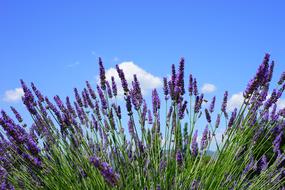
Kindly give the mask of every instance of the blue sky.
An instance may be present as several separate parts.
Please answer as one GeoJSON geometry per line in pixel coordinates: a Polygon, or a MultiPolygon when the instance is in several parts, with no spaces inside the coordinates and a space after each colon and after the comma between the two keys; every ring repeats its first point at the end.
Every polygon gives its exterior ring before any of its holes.
{"type": "Polygon", "coordinates": [[[18,87],[20,77],[28,82],[33,82],[48,96],[59,94],[60,96],[71,95],[74,87],[82,87],[85,80],[95,81],[98,71],[97,58],[101,56],[107,69],[125,61],[130,61],[155,77],[162,77],[169,74],[171,64],[179,62],[180,57],[185,57],[187,75],[191,72],[197,77],[200,85],[211,82],[217,89],[209,97],[215,94],[221,97],[226,89],[230,91],[231,95],[241,92],[250,78],[255,72],[265,53],[269,52],[276,62],[275,79],[277,80],[281,72],[285,70],[285,5],[284,1],[246,1],[210,1],[202,3],[202,1],[106,1],[54,1],[26,1],[0,0],[0,63],[1,67],[0,80],[0,108],[7,109],[10,104],[22,110],[21,102],[17,101],[5,102],[5,93],[18,87]]]}

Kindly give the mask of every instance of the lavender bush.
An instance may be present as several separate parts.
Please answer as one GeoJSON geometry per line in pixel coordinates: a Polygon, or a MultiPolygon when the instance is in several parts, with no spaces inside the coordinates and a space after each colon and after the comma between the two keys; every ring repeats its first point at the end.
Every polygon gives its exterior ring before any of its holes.
{"type": "Polygon", "coordinates": [[[24,91],[23,102],[31,116],[33,123],[29,128],[15,108],[11,107],[15,119],[1,111],[0,122],[2,128],[0,132],[0,175],[1,189],[150,189],[263,189],[285,189],[285,162],[284,147],[285,107],[278,110],[276,104],[285,89],[285,71],[282,75],[277,85],[270,94],[269,89],[275,62],[270,62],[269,54],[266,54],[262,63],[244,91],[244,102],[240,108],[228,113],[227,108],[228,92],[224,93],[223,101],[219,110],[216,105],[216,96],[204,107],[204,95],[198,92],[197,80],[190,73],[188,86],[185,85],[184,64],[184,58],[180,61],[178,69],[173,64],[170,79],[164,78],[163,96],[154,88],[152,92],[152,105],[147,105],[146,101],[143,96],[139,81],[134,74],[132,83],[128,84],[123,70],[116,66],[124,94],[124,106],[118,103],[119,94],[117,85],[113,76],[108,82],[105,75],[105,70],[101,59],[99,59],[100,77],[100,82],[94,89],[88,81],[84,90],[74,89],[75,99],[67,97],[63,99],[55,95],[52,100],[41,93],[32,82],[30,89],[22,79],[21,84],[24,91]],[[201,134],[201,138],[198,137],[197,122],[204,117],[207,124],[201,134]],[[226,125],[221,142],[216,137],[217,128],[226,125]],[[208,151],[212,143],[216,148],[215,155],[209,155],[208,151]],[[165,100],[165,107],[160,107],[165,100]],[[217,115],[213,116],[215,107],[217,115]]]}

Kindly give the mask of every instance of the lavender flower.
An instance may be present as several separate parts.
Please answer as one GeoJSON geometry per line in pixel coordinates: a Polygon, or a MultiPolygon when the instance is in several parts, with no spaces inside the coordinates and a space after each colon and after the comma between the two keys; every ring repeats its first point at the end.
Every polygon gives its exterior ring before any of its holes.
{"type": "Polygon", "coordinates": [[[278,83],[280,86],[285,80],[285,70],[281,75],[279,80],[278,83]]]}
{"type": "Polygon", "coordinates": [[[228,98],[228,91],[225,91],[222,105],[221,110],[222,112],[226,113],[227,102],[228,98]]]}
{"type": "Polygon", "coordinates": [[[191,153],[195,158],[198,154],[198,142],[197,144],[198,131],[196,130],[192,139],[191,148],[191,153]]]}
{"type": "Polygon", "coordinates": [[[193,91],[194,96],[198,96],[198,90],[196,78],[194,78],[193,87],[194,90],[193,91]]]}
{"type": "Polygon", "coordinates": [[[202,135],[201,142],[201,150],[205,150],[207,148],[208,144],[208,126],[206,126],[206,129],[205,127],[204,131],[202,135]]]}
{"type": "Polygon", "coordinates": [[[231,128],[234,123],[234,122],[236,118],[237,112],[237,108],[235,108],[231,115],[228,125],[228,128],[231,128]]]}
{"type": "Polygon", "coordinates": [[[282,131],[281,131],[278,136],[274,139],[273,144],[273,152],[277,153],[277,155],[280,155],[281,153],[280,147],[282,139],[283,133],[282,131]]]}
{"type": "Polygon", "coordinates": [[[151,124],[153,123],[152,115],[150,110],[148,110],[148,123],[151,124]]]}
{"type": "Polygon", "coordinates": [[[94,156],[91,156],[89,160],[91,164],[97,168],[100,172],[101,174],[104,178],[107,183],[113,187],[117,185],[119,180],[119,175],[111,168],[107,162],[101,162],[101,161],[98,157],[94,156]]]}
{"type": "Polygon", "coordinates": [[[131,136],[134,137],[134,124],[132,120],[133,119],[129,119],[128,124],[128,129],[131,136]]]}
{"type": "Polygon", "coordinates": [[[182,120],[184,117],[184,113],[187,107],[187,101],[184,101],[183,105],[181,102],[179,105],[178,115],[180,120],[182,120]]]}
{"type": "Polygon", "coordinates": [[[191,73],[189,76],[189,88],[188,86],[189,95],[192,96],[193,94],[193,84],[194,86],[193,81],[193,77],[191,73]]]}
{"type": "Polygon", "coordinates": [[[106,80],[105,71],[102,61],[102,60],[99,56],[99,64],[100,78],[101,89],[104,91],[106,88],[106,80]]]}
{"type": "Polygon", "coordinates": [[[176,86],[178,86],[179,87],[181,91],[181,95],[183,95],[185,93],[184,82],[184,58],[181,58],[179,65],[179,71],[178,75],[176,79],[176,86]]]}
{"type": "Polygon", "coordinates": [[[177,162],[179,166],[181,166],[183,162],[183,158],[182,154],[180,150],[178,150],[176,154],[176,162],[177,162]]]}
{"type": "Polygon", "coordinates": [[[205,108],[205,112],[206,118],[209,124],[210,122],[211,124],[211,116],[207,108],[206,110],[205,108]]]}
{"type": "Polygon", "coordinates": [[[124,92],[125,95],[129,92],[127,80],[126,81],[125,76],[123,70],[120,69],[118,65],[116,65],[117,72],[119,76],[119,77],[121,80],[122,85],[124,92]]]}
{"type": "Polygon", "coordinates": [[[212,114],[214,112],[214,108],[216,99],[215,95],[212,99],[209,109],[209,110],[212,114]]]}
{"type": "Polygon", "coordinates": [[[96,99],[96,95],[95,92],[88,81],[86,81],[86,85],[89,92],[91,96],[94,100],[96,99]]]}
{"type": "Polygon", "coordinates": [[[16,119],[21,123],[23,120],[21,116],[15,108],[11,106],[12,107],[10,107],[12,111],[15,115],[16,119]]]}
{"type": "Polygon", "coordinates": [[[33,90],[40,102],[43,102],[44,100],[42,93],[38,90],[34,84],[35,83],[31,83],[31,86],[33,90]]]}
{"type": "Polygon", "coordinates": [[[83,106],[82,100],[78,92],[77,88],[74,88],[74,91],[76,100],[80,107],[84,107],[83,106]]]}
{"type": "Polygon", "coordinates": [[[153,113],[156,117],[158,114],[158,112],[160,108],[160,100],[156,89],[155,88],[152,92],[152,101],[153,109],[153,113]]]}
{"type": "Polygon", "coordinates": [[[114,78],[112,75],[111,79],[112,83],[112,88],[113,94],[116,98],[117,94],[117,86],[114,78]]]}
{"type": "Polygon", "coordinates": [[[268,162],[266,156],[267,155],[263,155],[260,161],[260,169],[261,171],[265,171],[268,167],[268,162]]]}
{"type": "Polygon", "coordinates": [[[165,97],[165,100],[168,100],[169,96],[168,97],[169,93],[168,84],[167,79],[165,76],[163,79],[164,85],[163,89],[165,97]]]}
{"type": "Polygon", "coordinates": [[[101,101],[101,105],[103,110],[107,110],[108,107],[107,102],[102,90],[101,89],[97,84],[97,91],[99,95],[101,101]]]}
{"type": "Polygon", "coordinates": [[[128,110],[128,114],[130,117],[133,113],[132,112],[132,108],[131,99],[130,95],[128,95],[125,97],[127,112],[128,110]]]}
{"type": "Polygon", "coordinates": [[[112,98],[113,96],[111,87],[108,81],[106,81],[107,91],[109,98],[112,98]]]}
{"type": "Polygon", "coordinates": [[[215,127],[218,128],[220,123],[221,116],[222,115],[218,114],[216,120],[215,127]]]}

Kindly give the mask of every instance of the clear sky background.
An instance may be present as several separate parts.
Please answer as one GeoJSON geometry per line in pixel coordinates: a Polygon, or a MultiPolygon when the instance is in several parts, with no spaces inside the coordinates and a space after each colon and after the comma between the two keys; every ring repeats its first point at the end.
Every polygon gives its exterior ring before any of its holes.
{"type": "MultiPolygon", "coordinates": [[[[217,95],[222,97],[224,90],[229,90],[231,96],[236,94],[235,101],[239,101],[238,93],[244,90],[245,86],[256,70],[266,52],[270,52],[272,59],[276,60],[275,81],[279,78],[280,73],[285,70],[285,1],[244,0],[234,1],[192,1],[188,0],[180,1],[128,1],[124,0],[118,1],[73,1],[69,0],[29,1],[0,0],[0,108],[7,109],[9,105],[13,105],[22,111],[21,103],[17,98],[16,88],[20,87],[19,82],[21,78],[28,82],[33,82],[48,96],[59,94],[61,96],[71,95],[74,87],[82,88],[86,79],[95,82],[98,71],[97,59],[101,56],[107,69],[126,61],[132,61],[134,69],[143,69],[154,78],[169,75],[171,64],[179,62],[180,57],[186,57],[186,77],[191,72],[197,77],[201,88],[203,84],[209,83],[215,86],[211,91],[206,87],[207,96],[217,95]]],[[[151,81],[143,81],[147,84],[151,81]]],[[[159,88],[159,84],[153,86],[159,88]]]]}

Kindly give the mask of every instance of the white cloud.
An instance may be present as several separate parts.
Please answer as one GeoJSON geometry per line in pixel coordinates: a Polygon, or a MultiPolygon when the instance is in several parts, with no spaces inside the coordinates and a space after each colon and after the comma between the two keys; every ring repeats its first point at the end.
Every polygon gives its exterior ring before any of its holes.
{"type": "MultiPolygon", "coordinates": [[[[131,61],[127,61],[120,64],[119,63],[120,70],[121,68],[124,72],[125,76],[130,88],[131,81],[133,81],[133,75],[136,74],[139,81],[142,92],[145,96],[148,92],[155,88],[158,88],[162,86],[162,81],[160,78],[149,73],[131,61]]],[[[114,76],[116,82],[118,87],[118,94],[122,96],[123,94],[123,90],[121,86],[121,81],[115,68],[114,69],[113,67],[106,70],[106,79],[111,82],[111,77],[114,76]]],[[[97,75],[97,81],[99,81],[99,77],[97,75]]]]}
{"type": "Polygon", "coordinates": [[[4,96],[3,101],[8,102],[15,102],[21,99],[21,98],[24,94],[23,89],[21,88],[16,88],[12,90],[9,90],[5,91],[5,92],[4,96]]]}
{"type": "Polygon", "coordinates": [[[76,62],[71,64],[67,65],[67,67],[74,67],[79,65],[81,63],[77,61],[76,62]]]}
{"type": "Polygon", "coordinates": [[[285,108],[285,99],[279,99],[277,103],[277,109],[281,109],[285,108]]]}
{"type": "Polygon", "coordinates": [[[208,83],[205,83],[202,87],[202,93],[211,93],[215,91],[216,90],[216,86],[212,84],[208,83]]]}
{"type": "Polygon", "coordinates": [[[228,105],[228,109],[229,111],[233,111],[236,108],[240,108],[244,100],[243,93],[241,92],[234,94],[229,98],[228,105]]]}

